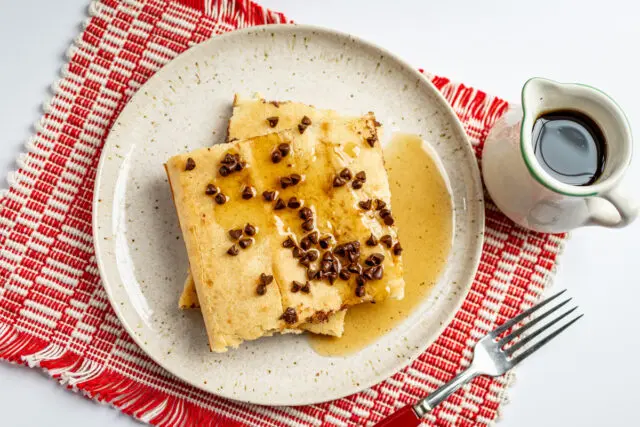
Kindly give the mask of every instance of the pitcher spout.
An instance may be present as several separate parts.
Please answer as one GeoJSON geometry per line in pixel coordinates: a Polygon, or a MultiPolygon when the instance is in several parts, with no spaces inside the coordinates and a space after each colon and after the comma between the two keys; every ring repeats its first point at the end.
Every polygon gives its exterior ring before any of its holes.
{"type": "Polygon", "coordinates": [[[535,77],[530,79],[524,84],[521,95],[522,99],[522,103],[525,119],[528,115],[533,121],[540,115],[546,112],[558,109],[559,104],[565,104],[566,99],[563,95],[563,84],[549,79],[535,77]]]}

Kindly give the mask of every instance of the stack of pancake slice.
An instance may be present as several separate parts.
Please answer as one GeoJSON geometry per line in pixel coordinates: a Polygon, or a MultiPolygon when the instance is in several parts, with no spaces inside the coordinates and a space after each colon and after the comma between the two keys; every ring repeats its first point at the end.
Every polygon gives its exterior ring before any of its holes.
{"type": "Polygon", "coordinates": [[[355,304],[377,302],[389,298],[402,299],[404,291],[402,256],[390,202],[390,191],[378,134],[380,127],[372,112],[360,117],[349,117],[296,102],[268,102],[258,97],[243,100],[235,96],[227,142],[171,157],[165,165],[188,255],[190,268],[179,303],[181,309],[200,308],[205,322],[211,350],[218,353],[237,347],[244,341],[280,333],[300,333],[304,331],[338,337],[342,335],[346,310],[355,304]]]}

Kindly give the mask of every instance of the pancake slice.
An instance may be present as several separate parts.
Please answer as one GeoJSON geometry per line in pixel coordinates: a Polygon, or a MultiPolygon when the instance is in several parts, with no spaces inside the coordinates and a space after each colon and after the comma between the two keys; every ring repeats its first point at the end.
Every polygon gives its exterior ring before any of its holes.
{"type": "Polygon", "coordinates": [[[273,276],[271,254],[273,245],[270,239],[275,235],[268,230],[274,226],[267,219],[265,207],[259,198],[244,201],[240,196],[244,187],[251,184],[249,170],[237,171],[235,179],[221,180],[216,175],[220,163],[229,152],[245,157],[242,146],[217,145],[174,157],[167,162],[166,166],[196,288],[212,351],[223,352],[229,347],[237,347],[241,342],[258,338],[284,329],[284,323],[278,318],[283,314],[282,301],[278,286],[271,284],[266,287],[263,296],[257,293],[261,275],[273,276]],[[230,237],[229,231],[243,228],[249,223],[259,230],[248,249],[240,249],[239,242],[230,237]],[[215,195],[206,194],[209,184],[218,189],[215,195]],[[234,257],[226,252],[233,248],[239,253],[234,257]],[[189,162],[196,165],[192,170],[187,170],[189,162]],[[217,204],[216,198],[224,200],[224,204],[217,204]],[[242,209],[237,205],[242,200],[242,209]]]}
{"type": "MultiPolygon", "coordinates": [[[[282,130],[297,129],[300,118],[306,116],[315,122],[327,122],[339,118],[336,112],[329,110],[319,110],[309,105],[287,101],[283,102],[269,102],[258,96],[251,98],[243,98],[236,94],[233,103],[233,114],[229,122],[228,139],[232,141],[265,135],[273,132],[274,128],[282,130]],[[268,118],[278,117],[276,125],[272,128],[268,118]]],[[[329,315],[325,320],[313,319],[317,323],[300,325],[300,328],[313,333],[340,337],[344,329],[344,312],[329,315]]],[[[179,300],[180,309],[196,308],[200,307],[192,276],[189,272],[184,284],[183,291],[179,300]]]]}

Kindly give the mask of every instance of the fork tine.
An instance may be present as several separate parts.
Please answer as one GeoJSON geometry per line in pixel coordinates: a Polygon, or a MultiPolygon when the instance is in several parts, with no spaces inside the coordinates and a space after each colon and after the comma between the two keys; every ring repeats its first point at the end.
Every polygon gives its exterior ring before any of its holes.
{"type": "Polygon", "coordinates": [[[522,333],[531,328],[543,320],[568,303],[572,299],[569,298],[536,318],[516,330],[514,330],[508,335],[503,338],[499,341],[499,347],[501,347],[508,342],[512,340],[517,336],[521,335],[522,333]]]}
{"type": "Polygon", "coordinates": [[[583,317],[583,314],[582,314],[572,320],[568,323],[555,331],[536,343],[531,347],[511,359],[512,366],[516,365],[525,359],[539,349],[558,335],[564,331],[573,324],[583,317]]]}
{"type": "Polygon", "coordinates": [[[534,338],[550,328],[552,326],[569,315],[579,307],[575,307],[570,310],[564,313],[552,321],[548,323],[529,335],[523,338],[519,341],[507,349],[505,351],[508,356],[512,356],[516,351],[534,339],[534,338]]]}
{"type": "Polygon", "coordinates": [[[490,334],[494,338],[498,336],[513,326],[519,323],[527,317],[536,311],[555,299],[567,291],[565,289],[534,306],[515,317],[509,320],[500,326],[493,330],[490,334]]]}

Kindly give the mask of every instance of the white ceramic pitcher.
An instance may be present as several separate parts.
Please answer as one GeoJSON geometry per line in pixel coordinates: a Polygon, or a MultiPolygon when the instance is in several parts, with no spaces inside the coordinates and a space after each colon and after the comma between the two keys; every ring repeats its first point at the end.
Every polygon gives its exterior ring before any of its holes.
{"type": "Polygon", "coordinates": [[[595,88],[579,84],[564,84],[541,78],[533,78],[526,82],[522,90],[522,106],[514,105],[493,127],[485,143],[482,160],[482,171],[485,184],[495,204],[513,221],[527,228],[543,232],[563,232],[586,225],[597,225],[609,227],[625,227],[638,216],[639,205],[620,188],[620,181],[631,161],[633,144],[630,126],[622,110],[610,97],[595,88]],[[591,185],[577,186],[566,184],[549,175],[537,161],[532,143],[533,122],[544,113],[567,110],[576,111],[589,117],[600,127],[605,139],[605,165],[600,177],[591,185]]]}

